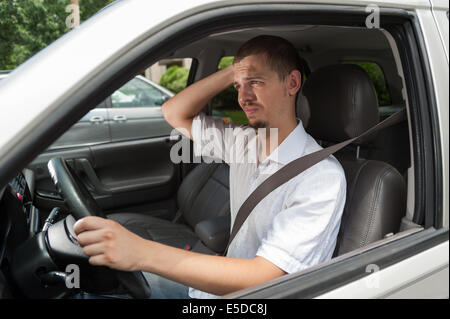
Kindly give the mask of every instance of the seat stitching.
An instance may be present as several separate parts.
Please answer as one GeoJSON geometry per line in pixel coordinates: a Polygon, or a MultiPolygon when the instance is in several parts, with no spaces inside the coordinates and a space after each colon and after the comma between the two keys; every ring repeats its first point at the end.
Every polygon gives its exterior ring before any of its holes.
{"type": "MultiPolygon", "coordinates": [[[[356,118],[355,117],[355,107],[356,101],[355,90],[355,83],[352,82],[352,113],[351,111],[352,119],[356,118]]],[[[350,126],[350,127],[353,132],[351,132],[352,136],[357,136],[356,133],[356,127],[350,126]]]]}
{"type": "MultiPolygon", "coordinates": [[[[368,163],[368,161],[365,161],[359,168],[353,180],[353,182],[350,188],[350,193],[348,201],[349,207],[353,204],[352,203],[354,195],[354,190],[355,190],[358,179],[362,170],[368,163]]],[[[340,246],[344,237],[345,229],[345,225],[348,220],[352,217],[348,215],[350,214],[345,214],[345,221],[343,216],[343,218],[341,218],[341,226],[340,237],[338,232],[337,245],[339,245],[340,246]]]]}
{"type": "Polygon", "coordinates": [[[349,202],[349,205],[351,205],[353,201],[354,193],[354,191],[356,187],[357,182],[361,172],[363,169],[368,163],[366,160],[359,168],[353,180],[353,182],[351,186],[349,202]]]}
{"type": "Polygon", "coordinates": [[[228,191],[229,189],[229,187],[227,186],[219,180],[213,177],[210,179],[210,180],[217,183],[217,185],[218,183],[220,187],[221,186],[227,189],[228,191]]]}
{"type": "Polygon", "coordinates": [[[219,179],[213,176],[210,178],[223,186],[228,189],[229,189],[229,186],[228,186],[219,179]]]}
{"type": "Polygon", "coordinates": [[[378,198],[381,192],[381,187],[383,180],[386,175],[390,173],[389,167],[385,167],[382,173],[380,175],[379,173],[379,178],[377,178],[375,190],[374,195],[372,198],[371,203],[369,210],[369,226],[364,238],[361,244],[361,247],[367,244],[367,241],[370,233],[372,232],[375,213],[376,205],[378,202],[378,198]]]}

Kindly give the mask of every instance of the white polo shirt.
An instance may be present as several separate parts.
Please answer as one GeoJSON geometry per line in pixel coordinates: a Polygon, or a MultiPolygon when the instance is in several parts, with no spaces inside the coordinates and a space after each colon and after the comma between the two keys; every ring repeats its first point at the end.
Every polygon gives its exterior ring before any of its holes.
{"type": "MultiPolygon", "coordinates": [[[[287,273],[297,272],[331,259],[334,251],[346,197],[346,182],[343,168],[333,155],[325,159],[290,180],[273,191],[257,205],[242,226],[228,249],[227,257],[252,258],[260,256],[268,260],[287,273]]],[[[283,166],[292,161],[322,148],[304,129],[301,122],[275,150],[257,167],[256,152],[249,151],[257,137],[254,129],[230,123],[226,124],[221,120],[216,120],[201,113],[194,118],[191,131],[194,143],[194,156],[221,157],[230,167],[230,208],[232,225],[240,207],[257,186],[283,166]]],[[[216,298],[217,296],[190,288],[189,295],[193,298],[216,298]]]]}

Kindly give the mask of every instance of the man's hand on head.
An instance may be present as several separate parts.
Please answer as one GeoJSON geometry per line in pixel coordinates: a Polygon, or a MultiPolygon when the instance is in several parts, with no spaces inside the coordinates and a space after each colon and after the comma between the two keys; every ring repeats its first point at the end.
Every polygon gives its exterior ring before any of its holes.
{"type": "Polygon", "coordinates": [[[74,230],[77,236],[78,243],[83,247],[83,252],[90,257],[89,263],[96,266],[105,266],[116,269],[126,271],[135,271],[140,270],[140,262],[141,252],[145,250],[146,240],[134,234],[126,229],[115,221],[98,217],[90,216],[77,221],[74,226],[74,230]]]}

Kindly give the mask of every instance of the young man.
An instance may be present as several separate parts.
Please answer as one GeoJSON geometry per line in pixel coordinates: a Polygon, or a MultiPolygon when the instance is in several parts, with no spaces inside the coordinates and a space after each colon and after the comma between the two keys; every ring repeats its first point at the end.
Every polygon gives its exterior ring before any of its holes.
{"type": "MultiPolygon", "coordinates": [[[[281,276],[285,274],[299,271],[330,259],[334,250],[345,201],[346,183],[343,169],[334,157],[330,156],[292,179],[272,192],[257,205],[240,230],[230,246],[226,257],[201,254],[171,247],[138,237],[113,221],[89,216],[75,223],[75,231],[85,253],[90,256],[89,263],[129,271],[146,271],[181,284],[177,287],[191,287],[189,295],[194,298],[206,298],[225,294],[261,283],[281,276]]],[[[301,86],[301,75],[299,69],[299,58],[295,49],[289,42],[281,38],[270,36],[259,36],[248,41],[239,50],[232,65],[193,84],[168,101],[163,106],[163,112],[167,121],[194,141],[194,145],[213,143],[219,154],[230,166],[230,198],[231,218],[233,223],[239,208],[252,191],[269,176],[291,161],[322,148],[304,131],[301,121],[297,122],[295,111],[296,96],[301,86]],[[242,127],[213,119],[200,112],[209,100],[233,83],[238,92],[239,103],[249,119],[249,127],[242,127]],[[257,139],[259,147],[254,162],[248,154],[249,141],[240,137],[250,132],[258,132],[248,139],[257,139]],[[261,135],[261,129],[268,129],[261,135]]]]}

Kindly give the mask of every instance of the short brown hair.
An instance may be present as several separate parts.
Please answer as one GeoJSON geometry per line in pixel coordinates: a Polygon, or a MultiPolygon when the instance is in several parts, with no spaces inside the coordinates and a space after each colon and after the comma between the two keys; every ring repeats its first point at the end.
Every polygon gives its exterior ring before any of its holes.
{"type": "Polygon", "coordinates": [[[287,75],[293,70],[297,70],[301,71],[301,60],[294,46],[288,41],[283,38],[276,36],[264,35],[260,35],[249,40],[240,47],[234,59],[234,63],[238,62],[248,56],[261,54],[265,56],[269,66],[273,71],[277,73],[280,79],[284,80],[287,75]]]}

